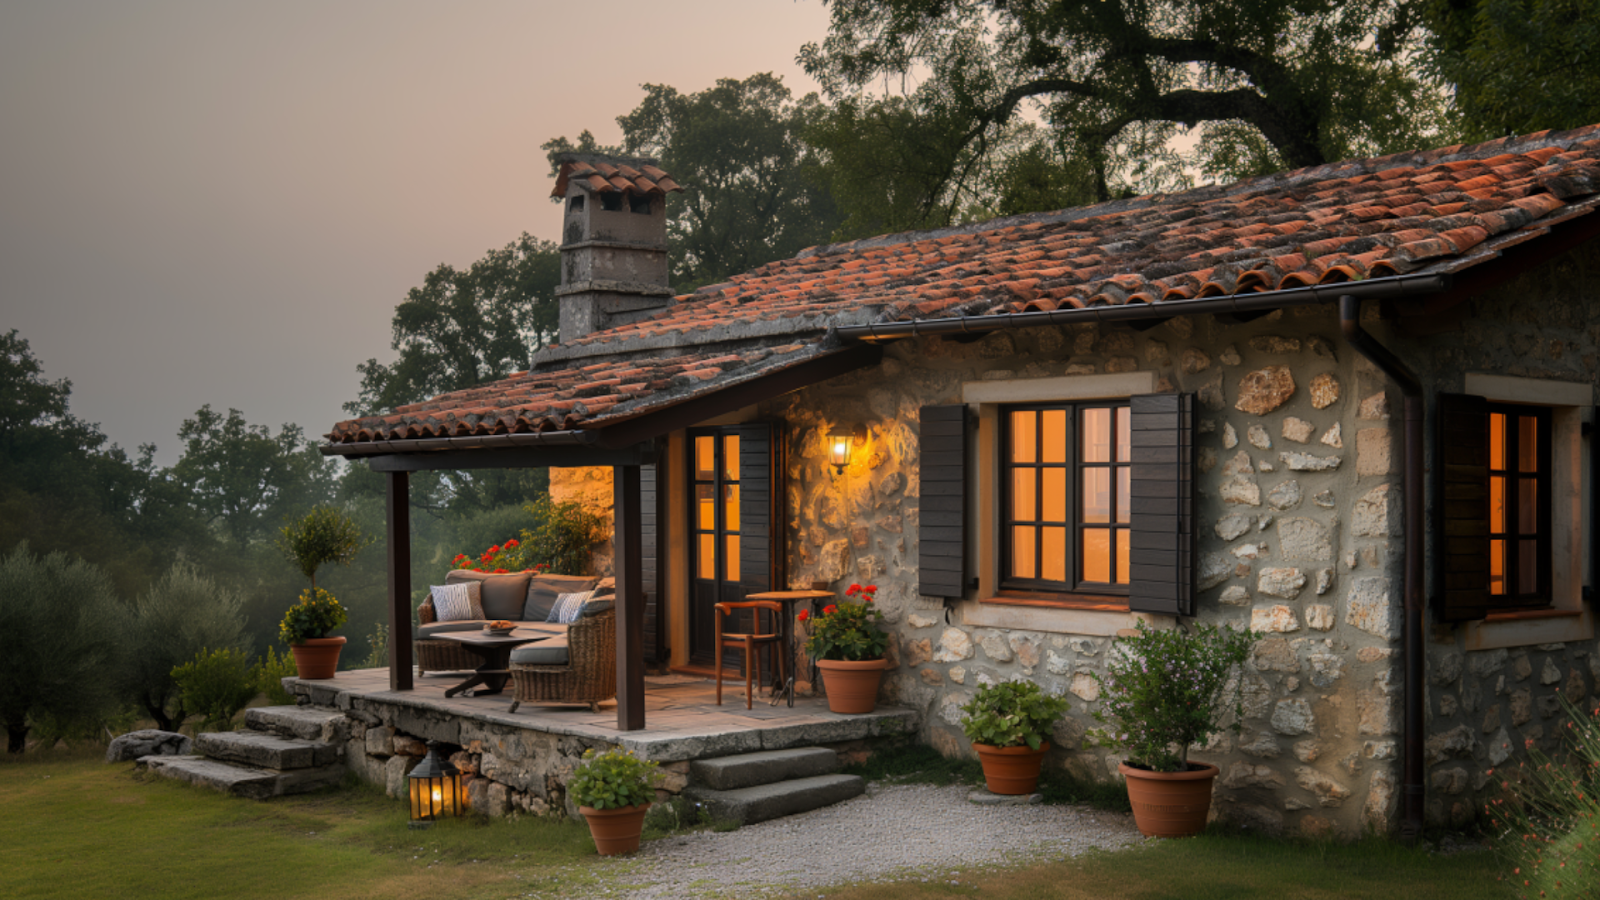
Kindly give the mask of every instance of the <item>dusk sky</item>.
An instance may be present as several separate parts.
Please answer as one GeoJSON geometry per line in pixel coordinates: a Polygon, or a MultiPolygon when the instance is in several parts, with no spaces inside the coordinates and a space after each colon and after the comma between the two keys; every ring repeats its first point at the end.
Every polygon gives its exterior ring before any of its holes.
{"type": "Polygon", "coordinates": [[[395,305],[441,261],[462,267],[526,232],[555,240],[559,217],[540,143],[589,128],[604,143],[621,139],[614,119],[639,103],[646,81],[698,92],[719,78],[773,71],[798,94],[817,89],[793,62],[800,44],[825,36],[827,12],[817,0],[592,0],[588,2],[223,2],[208,0],[14,0],[0,7],[0,328],[20,330],[51,377],[73,381],[72,409],[127,449],[154,442],[164,465],[177,461],[180,422],[204,404],[239,408],[252,424],[296,423],[320,437],[358,392],[357,364],[370,357],[392,361],[390,319],[395,305]]]}

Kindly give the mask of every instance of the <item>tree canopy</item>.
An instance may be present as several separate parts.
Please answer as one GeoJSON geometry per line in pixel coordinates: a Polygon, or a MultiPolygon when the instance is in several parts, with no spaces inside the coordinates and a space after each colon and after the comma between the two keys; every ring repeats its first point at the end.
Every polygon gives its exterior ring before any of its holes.
{"type": "Polygon", "coordinates": [[[560,312],[553,293],[561,281],[558,246],[525,233],[502,248],[491,250],[464,270],[441,263],[397,306],[392,320],[393,346],[400,357],[387,366],[371,358],[357,367],[363,379],[359,398],[344,407],[352,415],[379,413],[445,393],[487,383],[529,368],[533,353],[556,338],[560,312]]]}
{"type": "Polygon", "coordinates": [[[1409,63],[1418,46],[1420,9],[1399,0],[824,0],[833,8],[830,34],[822,43],[803,46],[799,59],[835,98],[856,98],[875,84],[900,85],[900,93],[920,117],[945,121],[962,152],[944,154],[942,180],[923,199],[924,209],[952,219],[988,162],[1004,177],[1017,154],[1051,158],[1078,170],[1074,192],[1095,196],[1181,187],[1185,175],[1172,156],[1175,137],[1195,139],[1188,163],[1210,176],[1235,177],[1427,145],[1441,125],[1444,95],[1409,63]],[[1032,113],[1044,127],[1029,139],[1010,131],[1032,113]]]}

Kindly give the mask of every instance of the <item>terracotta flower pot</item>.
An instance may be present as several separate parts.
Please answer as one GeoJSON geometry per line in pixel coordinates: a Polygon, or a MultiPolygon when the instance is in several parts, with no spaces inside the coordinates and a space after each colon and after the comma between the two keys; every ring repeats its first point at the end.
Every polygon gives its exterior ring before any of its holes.
{"type": "Polygon", "coordinates": [[[1044,757],[1050,746],[1049,741],[1044,741],[1036,751],[1025,745],[1005,747],[976,743],[972,744],[980,759],[988,790],[994,794],[1017,795],[1033,793],[1037,788],[1044,757]]]}
{"type": "Polygon", "coordinates": [[[1220,772],[1217,766],[1201,763],[1190,763],[1190,772],[1165,773],[1131,767],[1123,762],[1118,769],[1124,776],[1137,827],[1143,835],[1158,837],[1178,837],[1191,836],[1203,830],[1206,824],[1212,795],[1213,781],[1220,772]]]}
{"type": "Polygon", "coordinates": [[[815,662],[820,670],[830,712],[846,714],[859,714],[871,712],[875,707],[878,690],[885,666],[885,659],[856,661],[823,659],[815,662]]]}
{"type": "Polygon", "coordinates": [[[344,636],[329,637],[308,639],[302,643],[292,644],[290,648],[294,656],[298,677],[304,679],[330,679],[334,677],[337,669],[340,653],[347,640],[344,636]]]}
{"type": "Polygon", "coordinates": [[[600,810],[585,806],[578,807],[589,826],[599,854],[606,856],[633,853],[639,849],[644,819],[651,804],[645,803],[640,805],[600,810]]]}

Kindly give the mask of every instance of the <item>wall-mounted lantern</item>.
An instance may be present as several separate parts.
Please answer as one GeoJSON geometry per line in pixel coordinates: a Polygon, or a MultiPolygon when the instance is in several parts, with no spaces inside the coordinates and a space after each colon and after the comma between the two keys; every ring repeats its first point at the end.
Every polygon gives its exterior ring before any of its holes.
{"type": "Polygon", "coordinates": [[[834,467],[837,474],[843,474],[845,468],[849,463],[851,450],[854,444],[861,442],[864,436],[860,428],[846,430],[842,429],[831,432],[827,435],[828,448],[828,463],[834,467]]]}
{"type": "Polygon", "coordinates": [[[447,816],[459,816],[463,813],[462,779],[459,770],[438,755],[438,742],[428,741],[426,755],[411,771],[408,776],[410,807],[410,828],[428,828],[436,819],[447,816]]]}

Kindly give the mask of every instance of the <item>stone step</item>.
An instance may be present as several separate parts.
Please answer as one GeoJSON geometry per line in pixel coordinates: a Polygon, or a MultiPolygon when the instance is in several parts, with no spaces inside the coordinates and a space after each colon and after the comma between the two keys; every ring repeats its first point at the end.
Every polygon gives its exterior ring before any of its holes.
{"type": "Polygon", "coordinates": [[[199,756],[150,756],[139,759],[139,764],[157,775],[216,790],[229,795],[260,800],[275,796],[308,792],[343,782],[344,767],[338,764],[283,772],[231,764],[199,756]]]}
{"type": "Polygon", "coordinates": [[[683,792],[690,798],[705,804],[713,819],[751,824],[815,809],[841,802],[864,793],[866,784],[858,775],[828,774],[724,791],[692,786],[683,792]]]}
{"type": "Polygon", "coordinates": [[[839,766],[837,753],[818,746],[757,752],[715,758],[696,760],[691,763],[692,782],[714,790],[727,791],[791,779],[811,777],[836,772],[839,766]]]}
{"type": "Polygon", "coordinates": [[[349,721],[341,711],[305,706],[254,707],[245,711],[245,725],[249,730],[273,733],[283,737],[312,741],[337,742],[347,739],[349,721]]]}
{"type": "Polygon", "coordinates": [[[254,731],[202,733],[196,737],[194,748],[197,753],[219,761],[241,763],[258,769],[289,770],[314,768],[334,764],[339,761],[339,748],[333,744],[282,737],[272,734],[254,731]]]}

